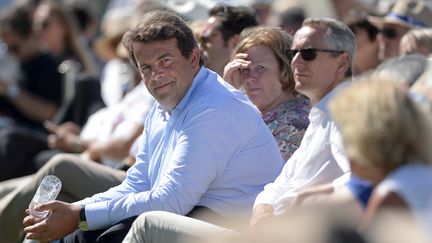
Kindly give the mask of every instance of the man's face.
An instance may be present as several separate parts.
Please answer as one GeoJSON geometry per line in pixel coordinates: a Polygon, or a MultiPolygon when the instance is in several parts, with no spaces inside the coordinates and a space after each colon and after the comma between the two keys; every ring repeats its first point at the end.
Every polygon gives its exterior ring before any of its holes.
{"type": "MultiPolygon", "coordinates": [[[[324,96],[334,88],[337,84],[343,80],[343,76],[338,71],[338,67],[340,64],[342,54],[323,52],[316,52],[316,57],[312,60],[305,60],[302,56],[300,52],[294,55],[291,63],[293,70],[295,82],[295,87],[297,91],[307,96],[314,105],[324,96]]],[[[325,27],[317,27],[305,26],[298,30],[295,35],[293,41],[292,49],[310,49],[308,48],[324,49],[328,50],[323,41],[325,27]]]]}
{"type": "Polygon", "coordinates": [[[353,27],[354,29],[356,45],[356,54],[354,59],[353,68],[354,75],[357,75],[368,70],[375,68],[378,63],[378,41],[375,39],[371,40],[366,29],[361,27],[353,27]]]}
{"type": "Polygon", "coordinates": [[[200,42],[200,47],[203,57],[205,66],[221,75],[223,74],[223,68],[229,61],[232,48],[228,43],[224,41],[220,28],[221,21],[220,17],[215,17],[213,16],[208,19],[203,31],[200,42]]]}
{"type": "Polygon", "coordinates": [[[399,46],[402,36],[410,29],[407,27],[395,24],[391,24],[385,23],[381,29],[377,37],[379,44],[379,51],[378,56],[381,62],[390,58],[395,57],[399,55],[399,46]]]}
{"type": "Polygon", "coordinates": [[[199,51],[196,47],[189,58],[184,58],[177,45],[177,41],[174,37],[168,40],[149,42],[151,43],[133,42],[134,53],[138,65],[138,69],[145,84],[148,90],[157,101],[168,109],[172,111],[184,96],[191,85],[194,77],[199,68],[199,51]]]}

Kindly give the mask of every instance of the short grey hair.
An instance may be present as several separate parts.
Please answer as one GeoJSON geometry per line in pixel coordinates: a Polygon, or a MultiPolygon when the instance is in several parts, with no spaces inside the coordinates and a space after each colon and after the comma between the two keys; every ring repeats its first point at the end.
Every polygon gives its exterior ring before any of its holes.
{"type": "Polygon", "coordinates": [[[302,26],[325,25],[327,29],[324,35],[324,43],[326,47],[332,50],[348,52],[350,59],[350,65],[345,75],[347,77],[352,76],[352,67],[355,55],[356,46],[355,43],[355,35],[348,26],[337,20],[330,18],[306,18],[302,26]]]}

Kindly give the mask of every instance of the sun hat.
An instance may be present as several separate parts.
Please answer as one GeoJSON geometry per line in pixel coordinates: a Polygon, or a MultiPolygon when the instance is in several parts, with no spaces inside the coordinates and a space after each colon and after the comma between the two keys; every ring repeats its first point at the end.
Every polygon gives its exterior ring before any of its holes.
{"type": "Polygon", "coordinates": [[[398,0],[391,9],[384,17],[370,16],[367,19],[380,29],[383,25],[387,23],[401,25],[410,28],[427,28],[432,27],[432,11],[426,2],[421,0],[398,0]]]}

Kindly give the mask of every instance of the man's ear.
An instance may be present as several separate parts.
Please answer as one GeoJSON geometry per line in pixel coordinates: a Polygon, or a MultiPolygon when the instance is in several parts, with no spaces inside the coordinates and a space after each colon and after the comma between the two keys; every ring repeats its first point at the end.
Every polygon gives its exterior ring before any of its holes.
{"type": "Polygon", "coordinates": [[[228,46],[231,50],[235,48],[239,42],[240,40],[240,35],[237,34],[235,35],[228,40],[228,46]]]}
{"type": "Polygon", "coordinates": [[[190,64],[194,67],[193,68],[199,67],[200,59],[201,55],[200,51],[198,47],[197,47],[193,49],[189,59],[190,64]]]}
{"type": "Polygon", "coordinates": [[[351,63],[351,60],[349,54],[347,52],[343,52],[345,53],[340,54],[338,60],[338,71],[337,69],[338,75],[346,76],[345,75],[345,74],[349,68],[351,63]]]}

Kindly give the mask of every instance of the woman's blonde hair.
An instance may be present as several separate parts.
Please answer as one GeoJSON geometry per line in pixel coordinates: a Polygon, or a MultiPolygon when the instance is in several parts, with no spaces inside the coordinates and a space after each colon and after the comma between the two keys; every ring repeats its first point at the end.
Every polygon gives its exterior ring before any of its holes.
{"type": "Polygon", "coordinates": [[[233,51],[231,59],[233,59],[236,54],[244,52],[250,48],[254,46],[260,45],[264,45],[270,48],[273,52],[278,62],[281,74],[280,81],[282,85],[282,89],[286,91],[294,93],[294,86],[295,84],[290,62],[291,60],[288,54],[292,44],[292,36],[288,33],[280,28],[276,27],[266,26],[259,26],[255,27],[251,27],[243,30],[240,36],[240,42],[233,51]]]}
{"type": "Polygon", "coordinates": [[[431,133],[432,129],[430,115],[418,104],[414,102],[408,94],[405,87],[384,75],[367,76],[353,84],[350,88],[343,90],[330,102],[330,110],[334,120],[339,127],[342,135],[346,152],[349,158],[361,163],[366,163],[370,166],[381,168],[389,171],[405,163],[431,163],[432,159],[431,133]]]}

